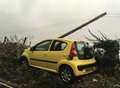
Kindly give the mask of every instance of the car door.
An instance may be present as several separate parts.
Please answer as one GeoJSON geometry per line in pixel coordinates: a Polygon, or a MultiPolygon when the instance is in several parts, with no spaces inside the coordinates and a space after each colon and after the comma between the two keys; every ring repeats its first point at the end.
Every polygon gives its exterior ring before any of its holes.
{"type": "Polygon", "coordinates": [[[34,46],[32,52],[31,50],[30,59],[31,65],[35,67],[42,68],[40,67],[45,68],[47,67],[47,60],[46,62],[47,58],[47,54],[50,52],[48,51],[51,44],[52,40],[46,40],[44,41],[43,41],[34,46]]]}
{"type": "Polygon", "coordinates": [[[67,45],[67,43],[62,41],[56,40],[54,40],[51,46],[48,58],[47,60],[51,63],[46,64],[49,66],[47,67],[53,70],[57,70],[57,64],[60,60],[65,59],[66,59],[68,53],[66,49],[67,45]]]}

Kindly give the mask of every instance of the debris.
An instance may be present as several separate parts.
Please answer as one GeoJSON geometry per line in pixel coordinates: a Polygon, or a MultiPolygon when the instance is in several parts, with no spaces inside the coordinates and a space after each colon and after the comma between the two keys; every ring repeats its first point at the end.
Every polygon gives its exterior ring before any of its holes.
{"type": "Polygon", "coordinates": [[[120,84],[116,84],[112,86],[115,88],[117,88],[115,87],[120,88],[120,84]]]}
{"type": "Polygon", "coordinates": [[[98,82],[98,80],[94,78],[91,80],[94,82],[98,82]]]}

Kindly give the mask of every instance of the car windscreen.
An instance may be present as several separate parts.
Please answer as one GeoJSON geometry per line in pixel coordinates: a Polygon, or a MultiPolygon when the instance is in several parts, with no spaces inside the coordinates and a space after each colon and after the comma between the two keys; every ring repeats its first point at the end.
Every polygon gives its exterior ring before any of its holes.
{"type": "Polygon", "coordinates": [[[91,59],[94,55],[94,51],[92,47],[90,47],[88,43],[84,42],[76,42],[76,46],[78,54],[79,59],[91,59]]]}

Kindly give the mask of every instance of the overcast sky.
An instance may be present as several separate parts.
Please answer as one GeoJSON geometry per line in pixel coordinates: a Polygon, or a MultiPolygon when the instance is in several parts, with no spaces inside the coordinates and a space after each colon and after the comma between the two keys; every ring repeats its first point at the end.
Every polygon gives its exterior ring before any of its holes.
{"type": "Polygon", "coordinates": [[[106,11],[108,14],[108,15],[98,20],[86,27],[81,30],[78,31],[67,37],[77,39],[84,39],[84,36],[90,36],[88,32],[88,28],[89,29],[94,32],[99,34],[98,30],[113,38],[120,38],[120,0],[0,0],[0,37],[5,36],[15,35],[15,34],[19,36],[27,36],[32,37],[33,42],[37,42],[44,39],[51,38],[55,38],[78,26],[96,16],[106,11]]]}

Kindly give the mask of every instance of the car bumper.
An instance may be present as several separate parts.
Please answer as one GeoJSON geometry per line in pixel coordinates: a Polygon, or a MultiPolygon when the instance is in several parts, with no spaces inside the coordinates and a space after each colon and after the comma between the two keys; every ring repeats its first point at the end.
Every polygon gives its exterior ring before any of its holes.
{"type": "Polygon", "coordinates": [[[76,72],[75,76],[80,76],[88,74],[93,72],[96,71],[96,67],[95,64],[89,64],[91,65],[78,66],[77,65],[76,70],[75,74],[76,72]]]}

